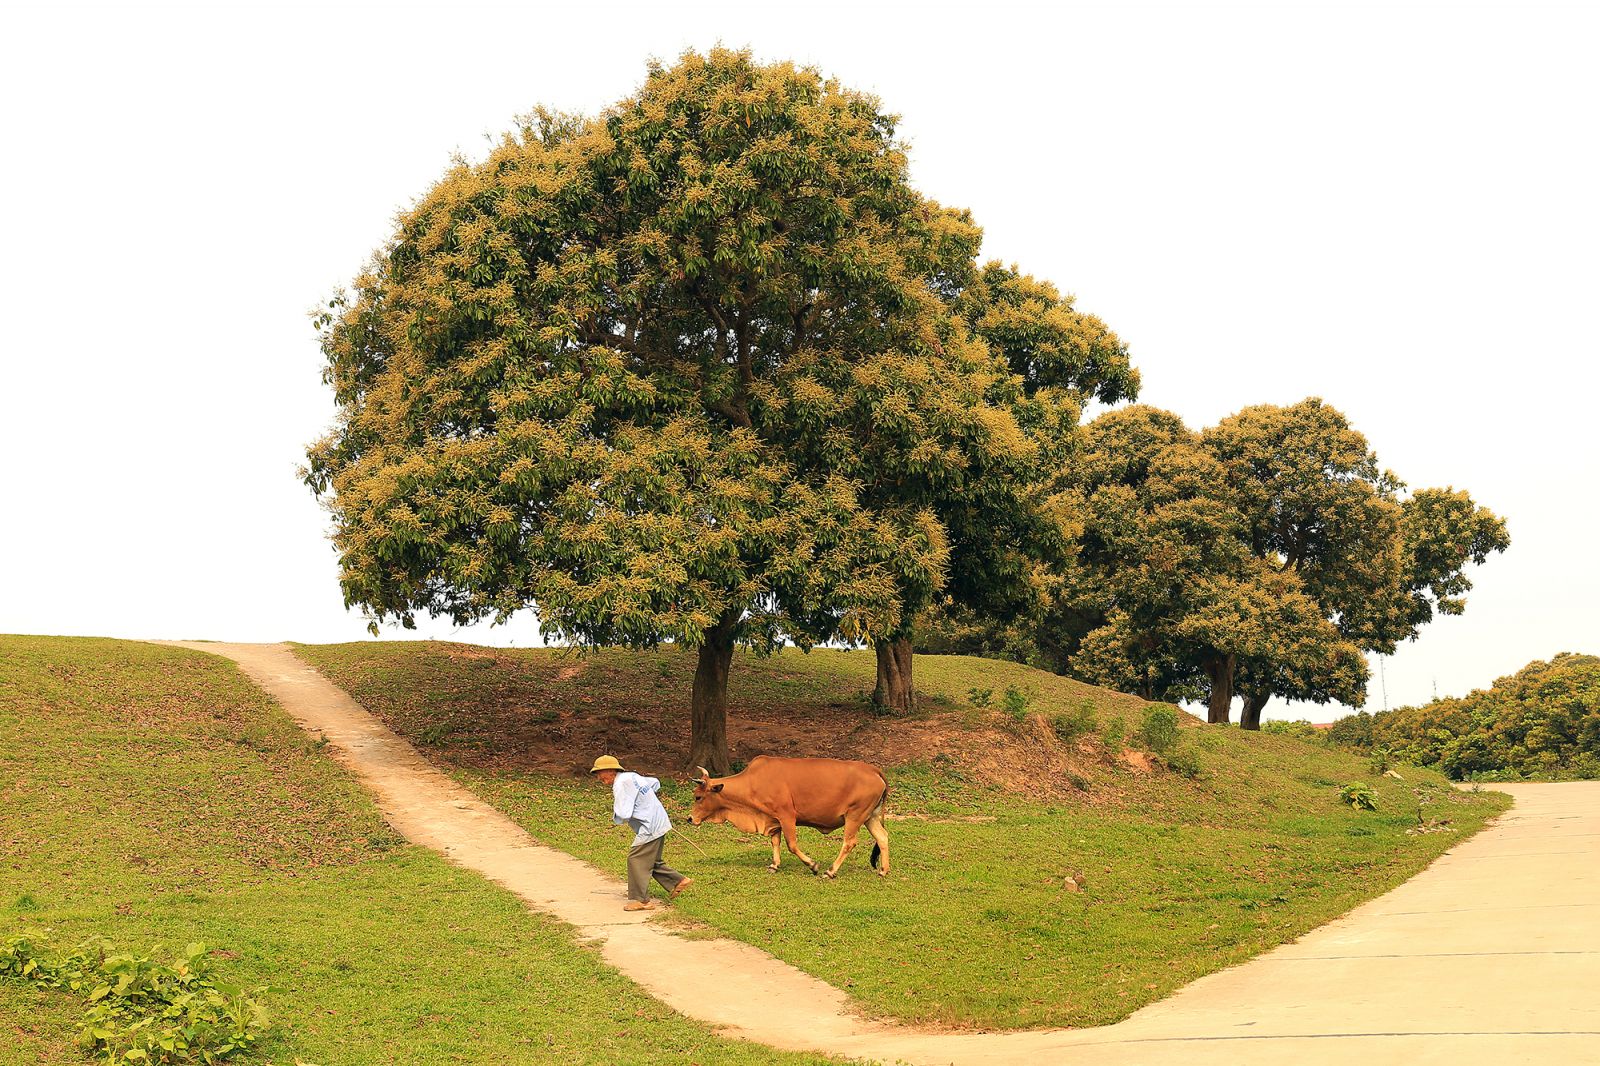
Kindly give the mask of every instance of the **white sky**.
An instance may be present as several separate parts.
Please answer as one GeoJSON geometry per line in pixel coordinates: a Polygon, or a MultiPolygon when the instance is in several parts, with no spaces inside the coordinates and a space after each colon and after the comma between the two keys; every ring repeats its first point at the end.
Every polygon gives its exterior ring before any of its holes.
{"type": "MultiPolygon", "coordinates": [[[[1456,485],[1508,518],[1514,547],[1475,572],[1466,616],[1437,622],[1385,664],[1389,706],[1464,692],[1561,650],[1599,651],[1597,536],[1600,237],[1600,15],[1595,5],[1348,5],[686,4],[212,6],[9,4],[0,9],[0,190],[6,242],[0,261],[0,486],[1,632],[321,642],[365,637],[363,618],[342,608],[325,516],[294,472],[333,414],[307,310],[356,271],[388,234],[396,211],[431,185],[457,149],[473,156],[534,103],[592,112],[637,87],[647,58],[720,42],[814,64],[903,114],[918,187],[943,202],[970,207],[987,232],[986,252],[1054,280],[1129,342],[1149,401],[1204,426],[1247,404],[1322,396],[1346,412],[1388,465],[1413,486],[1456,485]]],[[[493,643],[537,643],[530,621],[463,634],[440,622],[421,632],[493,643]]],[[[1384,706],[1375,669],[1369,708],[1384,706]]]]}

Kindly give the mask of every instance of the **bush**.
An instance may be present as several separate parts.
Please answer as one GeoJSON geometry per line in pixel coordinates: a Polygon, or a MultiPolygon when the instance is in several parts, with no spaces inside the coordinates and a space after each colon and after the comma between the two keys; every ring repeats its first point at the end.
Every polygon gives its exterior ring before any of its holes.
{"type": "Polygon", "coordinates": [[[1170,770],[1192,780],[1203,776],[1203,770],[1198,753],[1192,745],[1181,744],[1176,746],[1164,756],[1166,764],[1170,770]]]}
{"type": "Polygon", "coordinates": [[[109,1063],[214,1063],[250,1049],[268,1024],[265,1007],[253,997],[266,990],[264,986],[244,989],[219,982],[212,974],[205,945],[190,944],[184,954],[168,964],[126,953],[108,954],[102,946],[83,946],[64,956],[49,956],[41,939],[21,933],[0,943],[0,977],[25,981],[38,986],[86,995],[90,1003],[81,1020],[78,1040],[88,1053],[109,1063]]]}
{"type": "Polygon", "coordinates": [[[1080,737],[1094,731],[1097,727],[1098,722],[1096,709],[1093,701],[1085,699],[1079,702],[1074,708],[1057,712],[1050,721],[1053,731],[1063,743],[1071,744],[1080,737]]]}
{"type": "Polygon", "coordinates": [[[1371,747],[1388,747],[1395,758],[1421,766],[1436,768],[1455,780],[1475,780],[1491,773],[1503,780],[1532,779],[1556,780],[1600,773],[1600,656],[1563,653],[1546,662],[1533,662],[1518,673],[1461,698],[1443,697],[1420,707],[1403,707],[1371,716],[1371,747]]]}
{"type": "Polygon", "coordinates": [[[1101,742],[1108,752],[1112,754],[1118,754],[1123,749],[1126,732],[1125,720],[1122,715],[1118,715],[1105,724],[1100,733],[1101,742]]]}
{"type": "Polygon", "coordinates": [[[1340,800],[1354,809],[1372,811],[1377,811],[1376,796],[1372,789],[1363,783],[1351,783],[1345,785],[1340,792],[1340,800]]]}
{"type": "Polygon", "coordinates": [[[1178,737],[1179,721],[1177,708],[1167,704],[1153,704],[1145,710],[1140,735],[1144,744],[1149,751],[1159,754],[1168,752],[1177,745],[1178,737]]]}
{"type": "Polygon", "coordinates": [[[1028,711],[1034,700],[1034,695],[1031,691],[1027,691],[1014,686],[1007,686],[1002,701],[1002,706],[1007,715],[1019,722],[1026,718],[1028,711]]]}
{"type": "Polygon", "coordinates": [[[1373,715],[1365,711],[1350,715],[1335,720],[1327,731],[1327,739],[1329,743],[1360,748],[1370,748],[1373,742],[1373,715]]]}
{"type": "Polygon", "coordinates": [[[1321,734],[1308,720],[1295,720],[1291,721],[1269,721],[1262,724],[1261,728],[1263,732],[1279,735],[1290,736],[1311,743],[1320,743],[1323,739],[1321,734]]]}
{"type": "Polygon", "coordinates": [[[973,687],[968,690],[969,699],[973,707],[981,709],[986,708],[990,705],[993,693],[993,688],[981,688],[973,687]]]}

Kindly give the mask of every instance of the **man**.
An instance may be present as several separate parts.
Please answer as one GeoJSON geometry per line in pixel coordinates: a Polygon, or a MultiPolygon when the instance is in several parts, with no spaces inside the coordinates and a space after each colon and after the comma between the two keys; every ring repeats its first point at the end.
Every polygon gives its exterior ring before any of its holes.
{"type": "Polygon", "coordinates": [[[626,771],[617,759],[608,754],[596,759],[589,772],[602,783],[611,787],[613,794],[613,824],[628,824],[636,833],[628,858],[629,901],[624,907],[625,911],[653,910],[654,904],[649,895],[649,883],[652,876],[674,898],[694,881],[666,865],[662,859],[665,839],[672,826],[667,813],[656,794],[660,787],[659,779],[626,771]]]}

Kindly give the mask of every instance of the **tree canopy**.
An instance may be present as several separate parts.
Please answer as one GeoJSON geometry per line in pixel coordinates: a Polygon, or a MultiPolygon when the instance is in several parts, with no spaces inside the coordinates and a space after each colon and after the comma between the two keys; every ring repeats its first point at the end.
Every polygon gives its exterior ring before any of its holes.
{"type": "MultiPolygon", "coordinates": [[[[878,681],[873,700],[892,709],[910,710],[912,649],[919,617],[926,617],[937,599],[942,617],[958,611],[1009,619],[1037,617],[1049,591],[1048,571],[1069,561],[1081,526],[1081,497],[1056,488],[1062,467],[1072,462],[1080,443],[1078,423],[1087,402],[1115,403],[1136,396],[1140,380],[1120,339],[1099,318],[1080,311],[1050,283],[992,261],[976,272],[953,264],[944,297],[970,329],[1012,372],[1011,388],[992,399],[1008,406],[1031,447],[1019,457],[1006,456],[1003,468],[981,454],[970,463],[974,476],[946,491],[918,497],[938,515],[951,540],[951,562],[945,587],[908,589],[900,629],[878,643],[878,681]]],[[[903,481],[891,484],[898,493],[909,488],[903,481]]]]}
{"type": "Polygon", "coordinates": [[[1243,696],[1242,725],[1254,729],[1271,697],[1362,705],[1368,673],[1365,652],[1389,653],[1438,613],[1460,613],[1470,583],[1462,571],[1509,544],[1503,521],[1456,489],[1423,489],[1404,499],[1399,478],[1380,468],[1365,439],[1340,412],[1315,398],[1290,406],[1254,405],[1197,434],[1171,412],[1138,405],[1104,413],[1085,427],[1082,450],[1064,470],[1057,487],[1081,500],[1082,531],[1076,556],[1052,580],[1050,599],[1030,641],[1010,620],[985,625],[960,616],[942,635],[953,650],[972,650],[980,643],[1091,681],[1134,690],[1152,699],[1204,699],[1212,722],[1228,721],[1235,696],[1243,696]]]}
{"type": "Polygon", "coordinates": [[[1403,482],[1386,470],[1343,414],[1315,397],[1290,406],[1260,405],[1245,408],[1195,437],[1171,413],[1112,412],[1089,426],[1091,460],[1083,468],[1091,526],[1111,520],[1113,530],[1133,538],[1087,554],[1088,586],[1115,606],[1098,614],[1073,662],[1090,676],[1110,678],[1125,669],[1126,649],[1139,648],[1169,697],[1205,691],[1212,721],[1226,721],[1235,692],[1243,694],[1242,726],[1255,729],[1270,697],[1361,705],[1365,699],[1366,651],[1390,652],[1439,612],[1460,613],[1470,583],[1462,571],[1509,544],[1503,521],[1453,489],[1425,489],[1402,501],[1403,482]],[[1140,523],[1115,514],[1119,477],[1121,491],[1146,501],[1140,523]],[[1183,580],[1128,588],[1126,574],[1153,571],[1183,580]]]}
{"type": "Polygon", "coordinates": [[[1227,721],[1237,681],[1244,676],[1310,698],[1358,699],[1365,672],[1359,651],[1342,638],[1295,576],[1252,551],[1249,499],[1229,478],[1226,464],[1173,414],[1142,406],[1104,414],[1088,426],[1084,457],[1075,474],[1087,501],[1082,553],[1066,586],[1065,610],[1082,634],[1069,650],[1068,670],[1089,679],[1134,688],[1152,699],[1206,697],[1211,721],[1227,721]]]}
{"type": "Polygon", "coordinates": [[[576,643],[645,646],[668,640],[699,647],[689,762],[726,770],[726,679],[733,647],[890,638],[946,583],[953,555],[988,562],[978,530],[1051,527],[1032,475],[1078,407],[1060,388],[1069,378],[1108,396],[1137,386],[1119,341],[1044,283],[975,260],[981,235],[968,216],[925,199],[908,184],[904,148],[877,101],[806,69],[721,49],[651,68],[642,89],[593,119],[535,111],[481,163],[459,162],[410,209],[367,271],[318,320],[339,414],[333,432],[309,449],[305,480],[331,507],[345,599],[378,621],[429,612],[462,623],[534,606],[547,634],[576,643]]]}

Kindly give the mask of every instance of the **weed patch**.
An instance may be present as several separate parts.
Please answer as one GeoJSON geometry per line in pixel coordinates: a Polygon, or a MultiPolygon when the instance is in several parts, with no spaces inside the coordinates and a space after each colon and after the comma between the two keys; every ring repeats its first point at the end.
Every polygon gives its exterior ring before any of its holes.
{"type": "Polygon", "coordinates": [[[75,993],[89,1002],[78,1025],[77,1044],[92,1056],[114,1063],[213,1063],[248,1053],[268,1026],[267,1010],[259,998],[267,986],[244,988],[222,982],[213,972],[210,954],[203,944],[191,943],[181,956],[165,964],[154,957],[112,952],[103,944],[84,945],[66,954],[53,953],[39,934],[15,934],[0,943],[0,976],[46,988],[75,993]]]}

